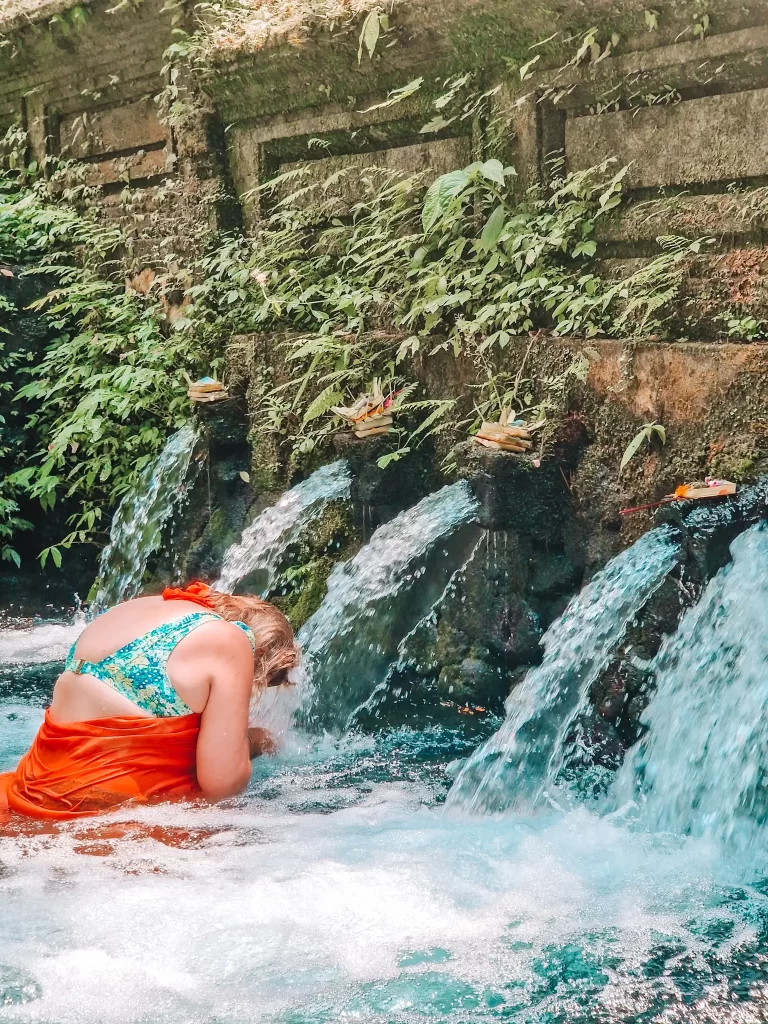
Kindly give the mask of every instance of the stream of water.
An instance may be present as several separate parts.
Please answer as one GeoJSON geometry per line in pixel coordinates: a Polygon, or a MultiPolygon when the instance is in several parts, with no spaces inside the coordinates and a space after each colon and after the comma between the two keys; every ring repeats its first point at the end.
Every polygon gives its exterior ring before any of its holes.
{"type": "Polygon", "coordinates": [[[677,632],[666,641],[652,665],[657,682],[656,693],[641,719],[647,731],[628,755],[614,786],[614,797],[620,806],[633,799],[639,803],[644,824],[654,831],[693,834],[724,841],[742,851],[766,848],[768,813],[768,715],[768,529],[761,523],[739,536],[731,546],[732,560],[711,580],[699,602],[686,613],[677,632]]]}
{"type": "Polygon", "coordinates": [[[357,707],[369,699],[397,657],[398,644],[439,599],[452,574],[473,549],[481,531],[471,524],[477,512],[477,503],[465,481],[435,491],[376,530],[367,544],[349,561],[336,566],[329,577],[325,600],[297,635],[309,684],[304,702],[306,718],[328,728],[343,726],[357,707]]]}
{"type": "Polygon", "coordinates": [[[311,476],[283,494],[277,502],[263,511],[244,531],[241,539],[226,552],[216,588],[224,592],[232,593],[238,583],[247,576],[252,582],[251,591],[265,594],[274,583],[280,560],[287,548],[298,540],[331,501],[349,499],[351,476],[348,464],[341,460],[316,470],[311,476]]]}
{"type": "Polygon", "coordinates": [[[102,552],[97,581],[97,592],[90,606],[90,613],[94,616],[121,601],[130,599],[139,593],[149,558],[160,546],[164,526],[183,499],[190,482],[191,459],[198,439],[198,429],[192,425],[186,425],[170,438],[157,460],[149,466],[140,485],[122,500],[113,517],[109,542],[102,552]]]}
{"type": "Polygon", "coordinates": [[[536,807],[554,786],[562,766],[565,740],[572,724],[587,705],[590,688],[620,642],[628,626],[676,564],[679,552],[670,527],[661,527],[643,536],[638,542],[615,558],[576,596],[543,638],[544,655],[541,665],[529,671],[522,683],[512,691],[507,701],[507,718],[497,733],[471,756],[457,779],[449,797],[450,805],[474,812],[488,813],[510,809],[523,810],[536,807]]]}

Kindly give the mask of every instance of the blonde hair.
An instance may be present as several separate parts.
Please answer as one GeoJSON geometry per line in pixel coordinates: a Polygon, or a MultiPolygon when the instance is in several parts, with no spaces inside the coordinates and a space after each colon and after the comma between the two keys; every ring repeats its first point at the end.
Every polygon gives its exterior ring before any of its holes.
{"type": "Polygon", "coordinates": [[[231,595],[212,590],[208,596],[210,606],[214,612],[229,621],[242,621],[251,628],[255,639],[254,691],[288,682],[288,672],[299,664],[300,651],[295,641],[292,627],[281,611],[270,603],[252,595],[231,595]]]}

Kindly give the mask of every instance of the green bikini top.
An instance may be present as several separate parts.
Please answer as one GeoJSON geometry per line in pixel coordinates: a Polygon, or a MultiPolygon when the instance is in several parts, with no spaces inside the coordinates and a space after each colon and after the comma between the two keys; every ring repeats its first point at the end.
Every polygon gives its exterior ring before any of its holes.
{"type": "MultiPolygon", "coordinates": [[[[179,696],[173,687],[167,673],[167,661],[178,643],[205,621],[221,620],[220,615],[204,612],[196,612],[156,627],[95,664],[75,657],[76,644],[71,647],[64,670],[92,676],[106,683],[141,709],[156,717],[171,717],[192,714],[192,710],[179,696]]],[[[232,622],[247,634],[255,651],[255,640],[251,629],[243,621],[232,622]]]]}

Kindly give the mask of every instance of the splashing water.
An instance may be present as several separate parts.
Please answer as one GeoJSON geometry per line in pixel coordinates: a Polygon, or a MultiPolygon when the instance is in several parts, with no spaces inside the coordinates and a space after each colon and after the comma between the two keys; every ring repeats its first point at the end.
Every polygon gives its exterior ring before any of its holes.
{"type": "Polygon", "coordinates": [[[374,689],[370,696],[351,713],[347,724],[349,728],[356,728],[360,716],[374,715],[390,691],[394,680],[405,674],[419,662],[413,656],[413,647],[418,648],[420,639],[436,628],[440,613],[446,600],[455,592],[456,585],[482,545],[485,537],[481,536],[471,548],[467,556],[459,567],[451,574],[445,587],[426,613],[403,638],[397,646],[396,659],[390,666],[385,678],[374,689]]]}
{"type": "Polygon", "coordinates": [[[163,527],[184,496],[193,452],[199,436],[196,425],[187,424],[171,437],[157,459],[148,469],[135,491],[123,498],[114,515],[110,532],[110,540],[101,555],[96,595],[90,607],[90,615],[96,615],[120,602],[134,597],[140,589],[149,557],[160,545],[163,527]]]}
{"type": "Polygon", "coordinates": [[[627,627],[666,578],[679,557],[673,529],[663,526],[646,534],[630,548],[618,555],[572,600],[559,620],[550,627],[542,641],[545,653],[541,665],[531,670],[507,700],[507,717],[498,732],[469,758],[450,792],[447,804],[480,813],[535,807],[554,784],[563,762],[565,740],[574,721],[586,708],[591,687],[623,637],[627,627]]]}
{"type": "MultiPolygon", "coordinates": [[[[766,872],[746,871],[704,838],[650,835],[581,808],[564,813],[480,818],[439,811],[452,760],[467,755],[471,743],[462,731],[429,727],[328,741],[292,734],[281,756],[257,761],[248,794],[223,805],[128,809],[106,818],[14,832],[0,826],[0,1017],[3,1024],[283,1024],[414,1024],[425,1021],[458,1024],[763,1024],[768,990],[768,906],[766,872]]],[[[0,771],[9,767],[29,742],[41,709],[0,693],[0,771]]],[[[52,650],[61,638],[37,625],[40,644],[52,650]]],[[[733,574],[741,575],[743,557],[735,547],[733,574]]]]}
{"type": "Polygon", "coordinates": [[[760,1024],[768,940],[765,896],[714,859],[699,841],[661,844],[582,810],[541,818],[469,819],[436,812],[446,760],[463,752],[460,738],[435,729],[308,745],[257,765],[249,794],[234,806],[146,808],[27,836],[0,832],[0,1019],[6,1024],[213,1024],[330,1024],[349,1020],[364,1024],[488,1024],[496,1019],[522,1024],[760,1024]]]}
{"type": "Polygon", "coordinates": [[[614,785],[613,797],[620,804],[636,798],[641,804],[641,821],[655,831],[682,832],[724,841],[734,847],[765,846],[768,803],[765,781],[768,768],[768,569],[768,528],[761,523],[738,537],[731,546],[732,561],[711,580],[698,603],[685,614],[677,632],[664,643],[653,664],[658,690],[641,718],[648,730],[628,755],[614,785]]]}
{"type": "Polygon", "coordinates": [[[327,594],[321,606],[303,627],[298,636],[309,681],[305,707],[310,718],[327,725],[344,722],[352,710],[369,698],[397,655],[397,644],[441,595],[451,575],[477,541],[479,528],[458,529],[474,519],[478,506],[467,483],[461,481],[435,492],[375,531],[371,539],[352,560],[336,566],[329,577],[327,594]],[[441,541],[446,543],[436,552],[441,541]]]}
{"type": "Polygon", "coordinates": [[[309,524],[321,514],[328,503],[340,499],[348,499],[350,495],[351,476],[348,464],[341,460],[316,470],[311,476],[283,494],[276,504],[264,510],[245,530],[240,541],[229,548],[224,557],[220,578],[216,584],[216,589],[230,594],[245,576],[259,576],[257,588],[261,594],[266,593],[274,583],[279,562],[286,549],[298,540],[309,524]]]}
{"type": "Polygon", "coordinates": [[[0,663],[3,667],[60,662],[64,661],[72,644],[76,642],[85,625],[84,615],[78,614],[71,623],[38,623],[0,629],[0,663]]]}

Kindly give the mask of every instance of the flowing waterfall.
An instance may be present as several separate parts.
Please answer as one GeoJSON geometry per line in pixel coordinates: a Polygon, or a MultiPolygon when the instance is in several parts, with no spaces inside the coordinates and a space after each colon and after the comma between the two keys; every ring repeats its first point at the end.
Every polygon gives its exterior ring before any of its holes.
{"type": "Polygon", "coordinates": [[[385,700],[394,680],[408,672],[416,663],[413,657],[413,646],[418,647],[421,634],[428,633],[436,628],[440,612],[449,596],[453,594],[458,583],[487,537],[481,534],[470,548],[468,553],[462,562],[451,574],[443,590],[427,611],[401,640],[397,647],[395,662],[390,665],[385,678],[375,688],[368,698],[351,712],[346,727],[352,727],[358,723],[360,715],[375,714],[385,700]]]}
{"type": "Polygon", "coordinates": [[[653,831],[671,831],[704,835],[743,848],[756,841],[764,848],[768,801],[765,781],[768,770],[768,549],[768,528],[760,523],[739,536],[731,545],[732,561],[710,581],[698,604],[685,614],[676,633],[666,640],[654,661],[658,689],[641,719],[648,730],[628,755],[614,783],[612,795],[619,806],[635,799],[641,804],[641,818],[653,831]]]}
{"type": "Polygon", "coordinates": [[[303,651],[309,689],[304,702],[304,714],[314,723],[342,726],[352,711],[372,695],[397,656],[398,642],[439,598],[454,571],[477,541],[480,527],[469,527],[477,512],[477,503],[465,481],[441,488],[375,531],[369,542],[351,560],[334,568],[329,579],[327,594],[321,606],[303,627],[298,638],[303,651]]]}
{"type": "Polygon", "coordinates": [[[247,576],[258,575],[258,590],[263,595],[273,585],[280,558],[288,547],[297,541],[310,523],[319,516],[330,501],[349,498],[351,479],[349,464],[342,460],[320,468],[308,478],[281,496],[275,505],[264,510],[243,533],[241,540],[229,548],[225,555],[216,588],[221,591],[231,593],[239,582],[247,576]]]}
{"type": "Polygon", "coordinates": [[[157,459],[148,469],[134,491],[123,498],[114,515],[110,532],[110,539],[101,556],[97,581],[97,593],[90,607],[90,615],[96,615],[121,601],[132,598],[140,589],[149,557],[160,545],[163,527],[184,496],[191,458],[200,433],[195,425],[187,424],[171,437],[157,459]]]}
{"type": "Polygon", "coordinates": [[[456,779],[447,804],[480,813],[529,808],[537,804],[553,784],[562,764],[565,741],[571,725],[588,705],[590,689],[625,634],[626,629],[671,571],[679,556],[674,531],[666,526],[653,530],[611,561],[569,604],[562,616],[550,627],[543,639],[544,657],[507,699],[507,718],[497,733],[472,754],[456,779]]]}

